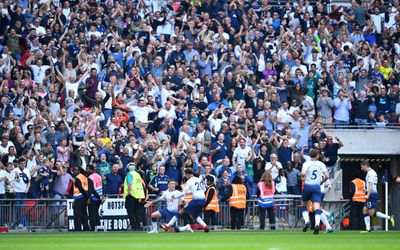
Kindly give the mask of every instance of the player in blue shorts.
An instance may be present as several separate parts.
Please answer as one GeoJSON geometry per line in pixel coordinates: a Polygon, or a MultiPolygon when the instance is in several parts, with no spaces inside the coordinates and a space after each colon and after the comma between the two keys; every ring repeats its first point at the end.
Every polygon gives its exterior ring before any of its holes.
{"type": "MultiPolygon", "coordinates": [[[[193,199],[179,211],[179,214],[182,215],[186,214],[190,215],[203,227],[205,232],[208,233],[210,229],[202,219],[200,216],[205,205],[205,188],[204,183],[201,178],[193,176],[194,172],[192,168],[186,168],[184,172],[185,172],[185,176],[187,180],[186,186],[180,195],[172,196],[172,198],[177,199],[183,197],[187,193],[192,193],[193,199]]],[[[162,224],[162,226],[165,230],[170,231],[172,225],[174,225],[178,218],[177,216],[174,216],[168,224],[162,224]]],[[[180,228],[175,228],[175,232],[180,232],[180,228]]]]}
{"type": "Polygon", "coordinates": [[[311,149],[309,153],[311,160],[304,163],[302,168],[301,175],[305,180],[304,184],[304,188],[302,196],[302,215],[305,222],[305,225],[302,232],[306,232],[310,228],[310,224],[309,215],[307,208],[307,203],[310,199],[313,203],[313,208],[315,215],[315,223],[314,234],[319,234],[319,230],[321,217],[321,211],[320,207],[322,195],[321,190],[321,185],[329,178],[329,174],[325,165],[325,164],[319,161],[319,149],[311,149]]]}
{"type": "MultiPolygon", "coordinates": [[[[147,203],[145,206],[147,208],[153,204],[165,201],[167,204],[167,208],[156,211],[151,214],[152,226],[152,230],[148,233],[158,233],[157,222],[158,218],[163,218],[169,221],[175,216],[180,217],[178,212],[179,208],[179,202],[184,200],[183,198],[177,199],[172,198],[172,196],[178,196],[182,193],[175,189],[176,185],[176,181],[171,179],[168,182],[168,189],[164,192],[162,194],[159,198],[153,201],[147,203]]],[[[193,232],[190,225],[186,225],[181,231],[186,231],[193,232]]]]}
{"type": "Polygon", "coordinates": [[[366,202],[364,208],[363,207],[364,220],[366,228],[366,232],[371,232],[370,220],[370,216],[373,216],[384,219],[389,220],[393,228],[395,224],[394,220],[393,215],[391,216],[384,214],[380,212],[376,212],[376,208],[378,207],[377,201],[378,197],[377,188],[378,179],[377,174],[370,166],[369,161],[362,161],[361,164],[361,170],[367,174],[365,180],[367,190],[366,191],[366,202]]]}

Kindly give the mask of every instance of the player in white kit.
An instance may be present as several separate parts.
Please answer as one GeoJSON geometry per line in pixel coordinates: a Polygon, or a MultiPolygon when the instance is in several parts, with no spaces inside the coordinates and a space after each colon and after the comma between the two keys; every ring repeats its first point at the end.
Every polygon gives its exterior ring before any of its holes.
{"type": "Polygon", "coordinates": [[[302,215],[305,222],[305,225],[302,232],[305,232],[310,228],[309,215],[307,208],[307,203],[310,199],[313,203],[313,208],[315,215],[315,225],[314,234],[319,234],[319,229],[321,217],[321,211],[320,207],[322,196],[321,189],[321,185],[329,178],[329,174],[325,165],[325,164],[319,161],[319,149],[311,149],[309,155],[311,158],[311,160],[304,163],[302,169],[301,174],[304,179],[305,177],[304,187],[302,197],[302,215]]]}
{"type": "Polygon", "coordinates": [[[367,190],[366,191],[366,202],[364,208],[363,207],[364,220],[366,228],[366,232],[371,232],[370,221],[370,216],[374,216],[380,218],[389,220],[393,228],[395,224],[394,220],[393,215],[391,216],[384,214],[380,212],[376,212],[376,208],[378,207],[377,199],[378,200],[377,186],[378,180],[377,174],[370,166],[369,161],[362,161],[361,164],[361,170],[367,174],[365,180],[367,190]]]}
{"type": "MultiPolygon", "coordinates": [[[[171,196],[180,196],[182,192],[175,190],[176,184],[175,180],[170,179],[168,182],[168,189],[164,192],[163,192],[162,196],[155,200],[147,203],[145,206],[147,208],[156,203],[165,201],[167,204],[167,208],[156,211],[151,214],[152,226],[152,230],[148,233],[158,233],[157,220],[159,218],[163,218],[167,221],[171,220],[173,216],[179,216],[178,209],[179,211],[179,202],[184,201],[183,198],[175,199],[171,196]]],[[[193,232],[190,226],[191,225],[187,225],[183,227],[182,226],[181,231],[193,232]]]]}
{"type": "MultiPolygon", "coordinates": [[[[187,180],[185,188],[180,195],[171,197],[177,199],[182,197],[189,192],[193,194],[193,199],[179,211],[180,215],[186,214],[190,215],[203,227],[205,232],[209,232],[209,228],[200,216],[205,205],[205,188],[204,183],[202,179],[193,175],[194,172],[192,168],[185,168],[185,176],[187,180]]],[[[170,231],[170,227],[175,224],[178,218],[177,216],[174,216],[168,224],[162,224],[162,226],[165,230],[170,231]]],[[[179,227],[178,230],[179,233],[179,227]]]]}

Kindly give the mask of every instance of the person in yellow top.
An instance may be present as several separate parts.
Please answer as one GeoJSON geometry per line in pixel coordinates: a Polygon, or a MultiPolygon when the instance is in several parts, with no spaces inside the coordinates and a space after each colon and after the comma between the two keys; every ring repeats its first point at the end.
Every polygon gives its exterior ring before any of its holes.
{"type": "Polygon", "coordinates": [[[130,231],[137,231],[141,229],[140,226],[141,217],[140,219],[141,206],[140,201],[146,199],[145,189],[140,174],[136,170],[135,163],[131,163],[127,166],[130,172],[128,172],[124,182],[124,189],[123,196],[125,199],[125,207],[127,211],[128,216],[131,226],[127,229],[130,231]]]}
{"type": "Polygon", "coordinates": [[[393,73],[393,67],[392,69],[389,65],[389,61],[388,59],[384,59],[382,64],[379,68],[379,70],[383,75],[385,80],[389,79],[389,76],[392,71],[393,73]]]}
{"type": "Polygon", "coordinates": [[[229,201],[230,210],[231,224],[231,230],[236,230],[234,229],[240,230],[244,223],[244,214],[246,206],[246,197],[247,191],[245,185],[242,184],[242,180],[239,176],[235,176],[233,179],[231,187],[232,187],[232,189],[229,201]]]}

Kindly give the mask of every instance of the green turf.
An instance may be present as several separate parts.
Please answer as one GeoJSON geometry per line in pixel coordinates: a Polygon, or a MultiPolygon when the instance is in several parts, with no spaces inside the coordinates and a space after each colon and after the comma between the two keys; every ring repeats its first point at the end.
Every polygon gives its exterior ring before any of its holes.
{"type": "Polygon", "coordinates": [[[335,232],[332,234],[326,234],[314,235],[310,232],[304,233],[298,231],[258,232],[213,232],[206,234],[202,232],[172,234],[174,233],[163,233],[150,235],[143,233],[115,232],[83,233],[63,233],[43,234],[39,233],[25,234],[6,234],[0,235],[0,249],[9,250],[16,250],[20,249],[27,250],[43,250],[48,249],[61,250],[66,249],[70,250],[87,249],[97,250],[102,249],[113,250],[138,249],[142,250],[153,249],[172,249],[176,250],[187,249],[224,249],[237,250],[242,249],[251,250],[266,249],[264,250],[293,249],[318,249],[322,250],[327,249],[360,249],[365,250],[372,249],[376,250],[385,249],[400,249],[400,232],[375,232],[364,234],[357,232],[335,232]]]}

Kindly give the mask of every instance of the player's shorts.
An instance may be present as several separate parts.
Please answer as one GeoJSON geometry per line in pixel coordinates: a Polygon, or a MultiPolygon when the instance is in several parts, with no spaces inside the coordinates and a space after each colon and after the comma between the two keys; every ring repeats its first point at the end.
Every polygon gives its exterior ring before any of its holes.
{"type": "Polygon", "coordinates": [[[323,192],[321,192],[321,203],[324,201],[325,193],[323,192]]]}
{"type": "Polygon", "coordinates": [[[200,215],[205,205],[205,200],[201,199],[203,200],[196,199],[198,200],[192,200],[184,207],[184,211],[188,214],[192,215],[195,218],[200,215]]]}
{"type": "Polygon", "coordinates": [[[365,206],[369,209],[374,209],[378,207],[378,203],[377,202],[378,198],[378,194],[376,193],[371,193],[369,197],[366,201],[365,206]]]}
{"type": "Polygon", "coordinates": [[[163,210],[159,210],[160,213],[162,217],[166,219],[167,223],[168,222],[172,219],[173,216],[177,216],[179,219],[179,215],[178,211],[170,211],[166,209],[161,209],[163,210]]]}
{"type": "Polygon", "coordinates": [[[313,202],[316,202],[321,203],[322,199],[322,195],[320,185],[309,185],[305,184],[304,187],[302,197],[302,201],[306,202],[310,200],[313,202]]]}

